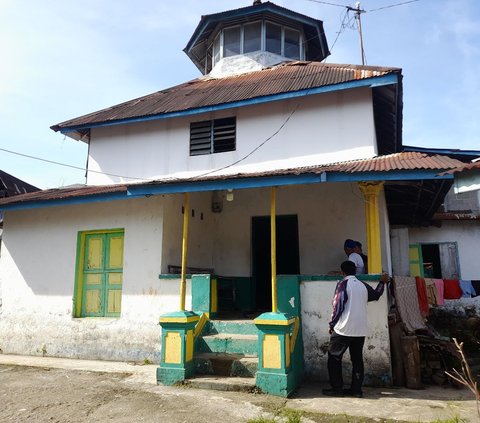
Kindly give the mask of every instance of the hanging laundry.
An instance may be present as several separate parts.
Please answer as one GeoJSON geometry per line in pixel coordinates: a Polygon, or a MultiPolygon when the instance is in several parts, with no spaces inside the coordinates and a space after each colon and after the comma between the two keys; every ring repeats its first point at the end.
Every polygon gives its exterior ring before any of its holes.
{"type": "Polygon", "coordinates": [[[457,299],[461,298],[462,294],[462,292],[459,284],[459,280],[455,279],[444,279],[444,298],[447,299],[457,299]]]}
{"type": "Polygon", "coordinates": [[[437,292],[437,291],[434,280],[430,278],[425,278],[425,283],[427,295],[428,304],[430,305],[434,305],[434,306],[438,305],[437,292]]]}
{"type": "Polygon", "coordinates": [[[427,292],[424,278],[420,277],[416,276],[418,277],[415,277],[416,283],[417,292],[420,312],[423,317],[428,317],[429,315],[430,309],[427,296],[427,292]]]}
{"type": "Polygon", "coordinates": [[[395,293],[395,297],[400,316],[406,327],[409,332],[413,332],[419,329],[426,329],[425,323],[420,313],[415,278],[413,277],[403,277],[395,276],[393,282],[395,293]]]}
{"type": "Polygon", "coordinates": [[[437,293],[437,301],[438,305],[444,305],[445,301],[444,300],[444,283],[443,279],[433,279],[433,281],[434,281],[437,293]]]}
{"type": "Polygon", "coordinates": [[[465,298],[469,298],[474,297],[476,293],[473,288],[471,280],[460,280],[459,282],[462,293],[462,297],[465,298]]]}

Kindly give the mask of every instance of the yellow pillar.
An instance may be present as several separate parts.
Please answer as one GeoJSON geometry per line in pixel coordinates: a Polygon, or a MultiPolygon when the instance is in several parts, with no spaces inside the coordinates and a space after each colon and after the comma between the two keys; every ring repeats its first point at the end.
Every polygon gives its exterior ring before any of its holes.
{"type": "Polygon", "coordinates": [[[381,247],[380,226],[378,195],[383,187],[384,182],[360,182],[358,185],[364,196],[365,204],[366,225],[368,252],[368,272],[371,274],[376,274],[381,273],[382,269],[381,247]]]}
{"type": "Polygon", "coordinates": [[[180,297],[180,310],[183,311],[185,310],[186,284],[186,271],[187,253],[188,235],[189,213],[189,205],[190,199],[188,191],[185,195],[184,214],[183,227],[182,250],[181,274],[180,297]]]}
{"type": "Polygon", "coordinates": [[[270,209],[271,213],[271,261],[271,273],[272,295],[272,312],[275,313],[277,312],[277,297],[276,274],[276,187],[271,187],[271,205],[270,209]]]}

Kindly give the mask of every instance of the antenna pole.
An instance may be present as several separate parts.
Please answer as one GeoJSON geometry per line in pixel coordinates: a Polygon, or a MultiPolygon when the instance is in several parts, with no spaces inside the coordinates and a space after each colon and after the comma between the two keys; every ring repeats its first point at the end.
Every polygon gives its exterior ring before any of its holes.
{"type": "Polygon", "coordinates": [[[357,1],[355,6],[357,6],[355,8],[351,7],[347,7],[348,10],[355,12],[355,19],[358,20],[358,27],[360,42],[361,59],[362,65],[365,65],[365,56],[363,42],[363,38],[361,22],[361,14],[366,12],[364,11],[366,10],[361,9],[360,3],[361,2],[357,1]]]}

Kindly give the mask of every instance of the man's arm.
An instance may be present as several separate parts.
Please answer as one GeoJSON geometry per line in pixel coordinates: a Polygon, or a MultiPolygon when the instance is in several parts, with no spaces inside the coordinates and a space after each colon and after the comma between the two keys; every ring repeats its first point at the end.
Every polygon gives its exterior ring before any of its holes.
{"type": "Polygon", "coordinates": [[[382,295],[384,291],[385,285],[387,283],[390,281],[390,276],[389,278],[388,274],[384,273],[381,277],[379,282],[375,289],[373,288],[368,284],[364,282],[363,282],[367,289],[368,295],[368,302],[375,301],[377,301],[382,295]]]}
{"type": "Polygon", "coordinates": [[[329,333],[332,334],[334,327],[338,321],[344,310],[346,302],[348,299],[347,290],[346,292],[347,283],[348,279],[345,278],[337,284],[333,301],[333,310],[329,324],[329,333]]]}

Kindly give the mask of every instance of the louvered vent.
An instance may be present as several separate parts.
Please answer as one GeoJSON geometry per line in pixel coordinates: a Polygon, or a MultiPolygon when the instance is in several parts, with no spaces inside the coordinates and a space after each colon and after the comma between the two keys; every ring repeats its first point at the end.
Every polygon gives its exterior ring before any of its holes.
{"type": "Polygon", "coordinates": [[[190,156],[225,152],[230,151],[234,151],[236,147],[236,117],[230,117],[228,118],[218,119],[211,121],[193,122],[190,126],[190,156]]]}

